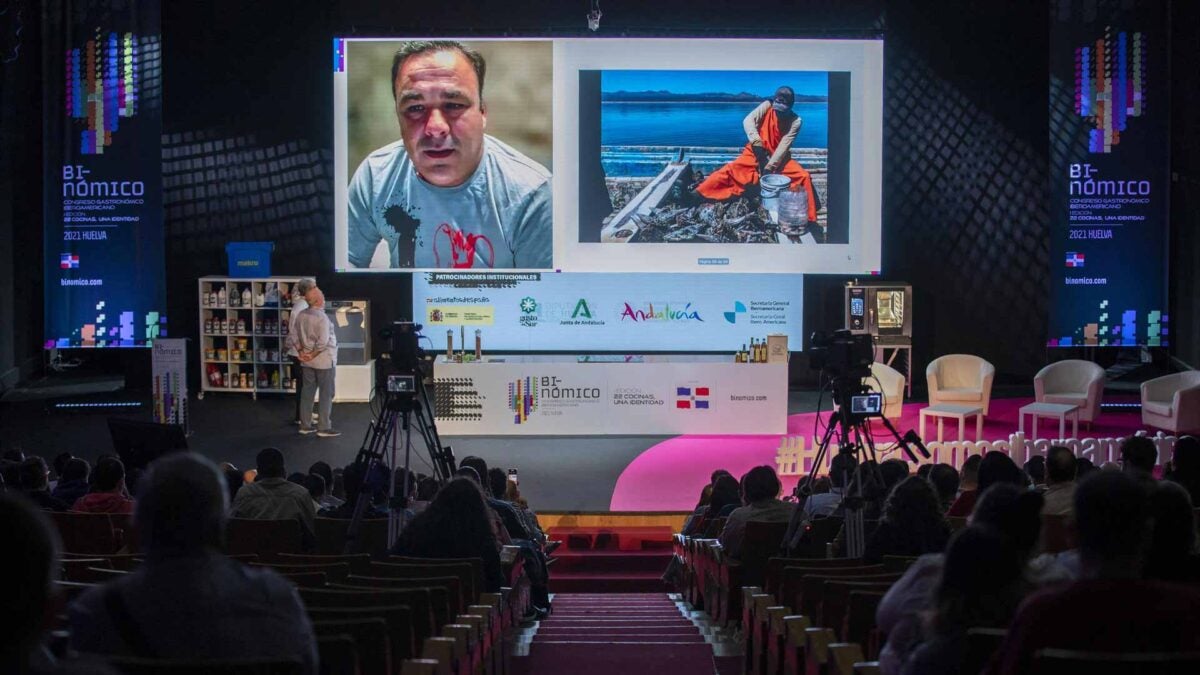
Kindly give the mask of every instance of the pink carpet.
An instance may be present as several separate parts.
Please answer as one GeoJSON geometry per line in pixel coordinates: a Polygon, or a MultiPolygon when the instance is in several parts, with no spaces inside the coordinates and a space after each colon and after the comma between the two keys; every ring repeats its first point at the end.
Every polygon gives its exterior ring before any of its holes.
{"type": "MultiPolygon", "coordinates": [[[[649,448],[630,463],[618,478],[610,504],[611,511],[689,511],[694,508],[702,488],[707,483],[713,470],[723,468],[738,476],[759,465],[775,466],[775,459],[782,437],[778,435],[746,436],[685,436],[669,439],[649,448]]],[[[992,399],[983,430],[984,441],[1005,440],[1018,429],[1018,408],[1032,402],[1031,398],[992,399]]],[[[1139,409],[1128,409],[1115,412],[1103,411],[1089,431],[1080,425],[1079,438],[1115,438],[1128,436],[1142,429],[1139,409]]],[[[816,415],[812,412],[788,416],[788,436],[802,435],[812,443],[816,415]]],[[[919,411],[926,403],[904,404],[902,418],[894,424],[901,434],[918,427],[919,411]]],[[[1057,423],[1049,419],[1040,419],[1038,437],[1049,438],[1057,436],[1057,423]]],[[[957,438],[957,422],[946,421],[945,439],[957,438]]],[[[936,438],[936,420],[927,421],[926,437],[931,440],[936,438]]],[[[783,476],[784,492],[790,492],[799,477],[783,476]]],[[[975,441],[973,419],[967,424],[966,439],[975,441]]],[[[881,439],[886,432],[881,424],[875,422],[876,440],[881,439]]],[[[829,415],[822,413],[822,425],[829,415]]],[[[821,428],[815,433],[819,441],[821,428]]]]}

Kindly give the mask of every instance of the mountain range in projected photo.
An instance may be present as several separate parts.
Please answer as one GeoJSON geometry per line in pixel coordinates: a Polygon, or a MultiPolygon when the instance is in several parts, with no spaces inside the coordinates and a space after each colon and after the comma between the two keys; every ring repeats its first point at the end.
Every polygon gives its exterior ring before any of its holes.
{"type": "Polygon", "coordinates": [[[804,121],[793,147],[798,161],[810,171],[824,168],[828,121],[828,74],[822,71],[604,71],[601,75],[601,132],[602,162],[607,178],[655,176],[678,148],[687,148],[694,168],[707,173],[733,159],[747,142],[741,120],[762,101],[769,100],[778,86],[788,85],[796,92],[795,110],[804,121]],[[810,148],[820,153],[805,153],[810,148]]]}

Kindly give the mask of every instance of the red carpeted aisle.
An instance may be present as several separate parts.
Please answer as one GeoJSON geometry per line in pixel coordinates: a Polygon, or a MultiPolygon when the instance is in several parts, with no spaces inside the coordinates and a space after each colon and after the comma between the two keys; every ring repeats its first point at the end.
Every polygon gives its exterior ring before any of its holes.
{"type": "Polygon", "coordinates": [[[513,670],[516,675],[658,675],[667,667],[673,675],[710,675],[714,672],[713,649],[696,626],[665,593],[626,594],[618,593],[555,594],[552,615],[540,623],[529,647],[529,655],[513,659],[513,670]]]}

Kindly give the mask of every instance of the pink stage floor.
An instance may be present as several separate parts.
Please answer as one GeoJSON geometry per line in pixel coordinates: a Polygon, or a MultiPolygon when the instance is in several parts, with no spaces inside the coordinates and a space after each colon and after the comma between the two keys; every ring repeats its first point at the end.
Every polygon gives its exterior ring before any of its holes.
{"type": "MultiPolygon", "coordinates": [[[[647,449],[627,466],[616,483],[610,505],[611,511],[688,511],[694,507],[703,486],[708,483],[712,471],[722,467],[738,477],[758,464],[775,467],[775,459],[782,437],[778,435],[746,436],[691,436],[685,435],[666,440],[647,449]]],[[[1018,409],[1034,400],[1030,398],[992,399],[983,430],[983,440],[1007,440],[1018,428],[1018,409]]],[[[1104,411],[1089,430],[1080,425],[1078,438],[1116,438],[1128,436],[1143,429],[1138,408],[1113,412],[1104,411]]],[[[788,416],[788,435],[802,435],[812,443],[816,413],[803,413],[788,416]]],[[[918,427],[918,413],[925,403],[904,404],[902,418],[894,424],[901,434],[918,427]]],[[[1049,438],[1057,436],[1057,421],[1041,418],[1038,437],[1049,438]]],[[[957,438],[957,423],[948,419],[945,430],[945,439],[957,438]]],[[[784,492],[790,492],[799,477],[783,476],[784,492]]],[[[926,434],[930,440],[936,438],[936,420],[927,421],[926,434]]],[[[974,440],[974,418],[966,426],[966,439],[974,440]]],[[[877,442],[886,432],[882,425],[875,423],[877,442]]]]}

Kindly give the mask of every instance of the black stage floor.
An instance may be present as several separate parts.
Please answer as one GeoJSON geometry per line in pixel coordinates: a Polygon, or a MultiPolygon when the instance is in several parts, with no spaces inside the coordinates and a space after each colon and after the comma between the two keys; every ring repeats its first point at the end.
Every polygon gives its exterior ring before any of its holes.
{"type": "MultiPolygon", "coordinates": [[[[537,511],[607,511],[616,481],[627,465],[642,452],[668,436],[606,436],[506,437],[443,437],[458,458],[475,454],[498,466],[519,468],[522,492],[537,511]]],[[[190,448],[218,462],[228,461],[243,469],[253,467],[255,454],[263,447],[274,446],[284,451],[289,471],[305,471],[314,461],[323,460],[335,466],[351,463],[362,444],[371,414],[367,404],[334,404],[333,422],[344,435],[334,438],[303,437],[289,421],[293,404],[290,398],[262,396],[255,401],[245,394],[219,393],[190,401],[192,435],[188,439],[190,448]]],[[[93,462],[98,455],[113,452],[105,420],[112,415],[150,420],[150,410],[146,397],[119,393],[103,395],[104,400],[119,399],[143,403],[136,413],[92,413],[85,408],[67,412],[53,409],[51,400],[0,403],[0,439],[5,450],[15,445],[49,460],[64,450],[93,462]]],[[[816,391],[789,392],[789,413],[810,412],[816,408],[816,391]]],[[[415,472],[431,473],[424,447],[417,444],[412,463],[415,472]]],[[[100,397],[86,397],[77,401],[95,400],[100,397]]]]}

